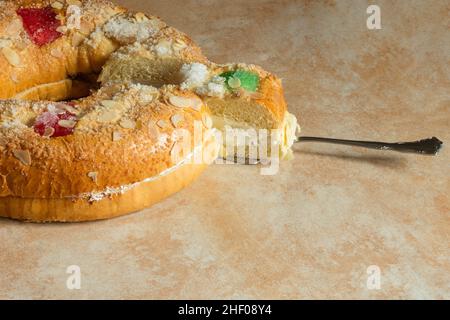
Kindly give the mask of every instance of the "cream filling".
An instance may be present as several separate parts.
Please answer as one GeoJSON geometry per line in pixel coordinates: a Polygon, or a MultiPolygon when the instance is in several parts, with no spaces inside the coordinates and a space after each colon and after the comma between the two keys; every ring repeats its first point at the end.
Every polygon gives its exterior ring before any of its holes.
{"type": "MultiPolygon", "coordinates": [[[[293,159],[293,154],[292,147],[296,140],[298,131],[300,133],[300,127],[296,117],[292,114],[286,111],[282,124],[281,122],[280,128],[272,132],[269,132],[270,137],[266,141],[272,140],[272,144],[279,145],[281,159],[288,160],[293,159]]],[[[212,116],[214,127],[219,130],[225,135],[227,130],[242,130],[244,134],[246,130],[252,129],[257,132],[259,131],[247,123],[236,121],[228,118],[212,116]]],[[[243,139],[237,139],[235,142],[237,147],[241,146],[247,140],[243,139]]],[[[222,136],[223,146],[223,153],[225,153],[227,140],[222,136]]]]}
{"type": "Polygon", "coordinates": [[[91,202],[101,201],[106,197],[108,197],[119,194],[123,194],[137,187],[141,184],[157,180],[173,172],[185,164],[193,158],[194,154],[201,150],[203,146],[201,145],[195,147],[193,151],[185,158],[181,161],[175,165],[163,171],[157,175],[145,179],[137,182],[116,187],[108,187],[101,191],[95,191],[83,193],[76,195],[69,196],[66,198],[77,199],[85,199],[91,202]]]}
{"type": "Polygon", "coordinates": [[[280,151],[282,159],[288,160],[293,159],[293,155],[292,146],[296,142],[297,138],[297,134],[300,133],[301,129],[297,119],[292,113],[286,112],[284,118],[282,125],[281,139],[282,142],[280,143],[281,149],[280,151]]]}

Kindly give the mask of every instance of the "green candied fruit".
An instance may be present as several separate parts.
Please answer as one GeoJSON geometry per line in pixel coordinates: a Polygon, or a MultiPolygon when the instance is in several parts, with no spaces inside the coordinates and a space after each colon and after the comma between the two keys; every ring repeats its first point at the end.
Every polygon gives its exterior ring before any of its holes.
{"type": "Polygon", "coordinates": [[[251,92],[255,92],[258,88],[260,80],[259,75],[253,72],[241,70],[237,70],[235,71],[228,71],[221,74],[219,76],[225,78],[228,89],[232,90],[233,89],[242,88],[246,90],[251,92]]]}

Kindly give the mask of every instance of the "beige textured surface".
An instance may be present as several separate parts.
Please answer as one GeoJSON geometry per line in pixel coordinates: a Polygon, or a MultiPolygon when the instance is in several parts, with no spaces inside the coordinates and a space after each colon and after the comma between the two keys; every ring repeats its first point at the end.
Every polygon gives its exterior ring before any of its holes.
{"type": "MultiPolygon", "coordinates": [[[[0,298],[450,298],[450,265],[449,256],[450,210],[449,147],[436,158],[313,144],[297,146],[296,159],[283,165],[276,176],[261,176],[257,167],[212,166],[196,183],[166,201],[135,215],[97,223],[37,225],[0,219],[0,298]],[[80,265],[82,274],[82,289],[73,291],[66,289],[66,267],[73,264],[80,265]],[[381,290],[366,289],[366,267],[377,264],[381,270],[381,290]]],[[[260,64],[283,78],[291,110],[299,116],[305,134],[359,139],[410,140],[435,135],[445,142],[450,142],[450,5],[448,1],[376,1],[382,8],[382,31],[368,31],[365,25],[367,1],[231,1],[205,0],[200,7],[197,1],[136,1],[120,3],[159,15],[169,23],[193,36],[211,59],[220,62],[239,60],[260,64]]]]}

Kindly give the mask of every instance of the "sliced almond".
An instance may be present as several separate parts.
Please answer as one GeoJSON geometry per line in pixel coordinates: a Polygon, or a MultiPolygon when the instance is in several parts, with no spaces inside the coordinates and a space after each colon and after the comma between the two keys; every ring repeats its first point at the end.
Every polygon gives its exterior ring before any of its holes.
{"type": "Polygon", "coordinates": [[[194,109],[198,111],[199,110],[200,110],[202,105],[203,105],[202,101],[199,98],[195,97],[185,97],[175,96],[173,95],[169,97],[169,101],[173,106],[181,108],[189,107],[194,109]]]}
{"type": "Polygon", "coordinates": [[[15,83],[19,83],[18,75],[14,72],[13,71],[10,75],[10,79],[15,83]]]}
{"type": "Polygon", "coordinates": [[[68,30],[66,26],[63,25],[56,28],[56,30],[57,32],[65,34],[68,30]]]}
{"type": "Polygon", "coordinates": [[[147,16],[143,13],[141,12],[139,12],[135,14],[135,18],[137,22],[144,22],[149,20],[147,16]]]}
{"type": "Polygon", "coordinates": [[[53,8],[59,10],[63,9],[64,5],[60,2],[58,1],[56,1],[52,3],[51,6],[53,8]]]}
{"type": "Polygon", "coordinates": [[[159,136],[159,130],[156,124],[152,122],[150,122],[148,126],[148,128],[149,136],[153,139],[157,139],[159,136]]]}
{"type": "Polygon", "coordinates": [[[11,65],[15,67],[19,67],[21,65],[21,61],[20,57],[15,50],[12,49],[8,47],[5,47],[1,49],[2,53],[6,59],[11,65]]]}
{"type": "Polygon", "coordinates": [[[80,33],[77,32],[73,34],[72,41],[71,40],[72,45],[76,47],[80,45],[85,39],[85,36],[80,33]]]}
{"type": "Polygon", "coordinates": [[[175,128],[179,126],[178,125],[184,120],[184,117],[180,114],[175,114],[171,117],[171,121],[173,125],[175,128]]]}
{"type": "Polygon", "coordinates": [[[31,165],[31,158],[30,154],[28,150],[13,150],[13,154],[15,158],[16,158],[23,164],[27,166],[31,165]]]}
{"type": "Polygon", "coordinates": [[[10,22],[6,28],[5,33],[7,35],[11,37],[14,37],[23,30],[23,24],[21,19],[19,18],[14,18],[13,21],[10,22]]]}
{"type": "Polygon", "coordinates": [[[72,114],[77,115],[78,115],[80,111],[76,108],[70,105],[64,104],[62,104],[62,108],[66,111],[72,114]]]}
{"type": "Polygon", "coordinates": [[[50,52],[51,55],[56,58],[62,58],[64,56],[62,52],[59,49],[53,48],[50,52]]]}
{"type": "Polygon", "coordinates": [[[122,133],[118,131],[114,131],[112,134],[112,139],[114,142],[118,141],[122,139],[122,133]]]}
{"type": "Polygon", "coordinates": [[[94,183],[97,183],[98,173],[96,172],[90,172],[87,174],[89,178],[91,178],[94,183]]]}
{"type": "Polygon", "coordinates": [[[136,126],[136,122],[130,119],[124,118],[126,119],[122,119],[119,124],[120,124],[120,126],[126,129],[134,129],[136,126]]]}
{"type": "Polygon", "coordinates": [[[49,138],[49,137],[53,136],[53,135],[55,131],[56,130],[52,127],[46,127],[44,131],[43,137],[49,138]]]}
{"type": "Polygon", "coordinates": [[[113,100],[102,100],[101,103],[104,107],[109,108],[114,108],[118,106],[118,102],[117,102],[113,100]]]}
{"type": "Polygon", "coordinates": [[[186,48],[187,46],[187,44],[183,41],[180,39],[176,39],[174,43],[173,42],[172,46],[175,51],[180,51],[186,48]]]}
{"type": "Polygon", "coordinates": [[[61,114],[65,113],[64,104],[60,103],[56,103],[58,104],[49,104],[47,107],[47,111],[56,114],[61,114]]]}
{"type": "Polygon", "coordinates": [[[97,118],[97,122],[98,121],[102,123],[108,123],[117,121],[120,117],[120,115],[114,110],[106,110],[100,114],[97,118]]]}
{"type": "Polygon", "coordinates": [[[59,120],[58,123],[58,125],[64,128],[74,128],[76,124],[76,121],[72,120],[59,120]]]}
{"type": "Polygon", "coordinates": [[[174,142],[171,147],[171,148],[169,152],[170,156],[173,157],[176,155],[178,156],[180,154],[178,154],[180,150],[179,146],[178,146],[177,142],[174,142]]]}
{"type": "Polygon", "coordinates": [[[209,129],[212,128],[213,124],[213,122],[210,116],[206,114],[203,114],[202,117],[202,121],[205,127],[209,129]]]}
{"type": "Polygon", "coordinates": [[[168,125],[166,121],[161,119],[162,120],[158,120],[156,124],[158,124],[156,125],[162,129],[166,128],[168,125]]]}
{"type": "Polygon", "coordinates": [[[10,48],[12,45],[12,41],[8,39],[0,39],[0,48],[10,48]]]}

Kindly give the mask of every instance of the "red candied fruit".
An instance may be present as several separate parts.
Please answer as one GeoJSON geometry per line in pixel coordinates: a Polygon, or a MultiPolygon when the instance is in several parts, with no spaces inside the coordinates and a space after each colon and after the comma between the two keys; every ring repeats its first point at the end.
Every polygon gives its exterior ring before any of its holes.
{"type": "Polygon", "coordinates": [[[24,28],[27,32],[32,41],[37,45],[40,46],[50,43],[54,41],[58,38],[62,36],[62,33],[58,32],[57,29],[60,25],[60,21],[56,19],[56,14],[51,7],[47,7],[43,8],[22,8],[17,10],[17,14],[22,18],[24,28]]]}
{"type": "Polygon", "coordinates": [[[59,123],[60,120],[77,121],[76,115],[65,110],[61,111],[47,111],[40,115],[36,120],[34,126],[34,131],[42,136],[55,137],[67,136],[73,133],[74,127],[62,126],[59,123]]]}

